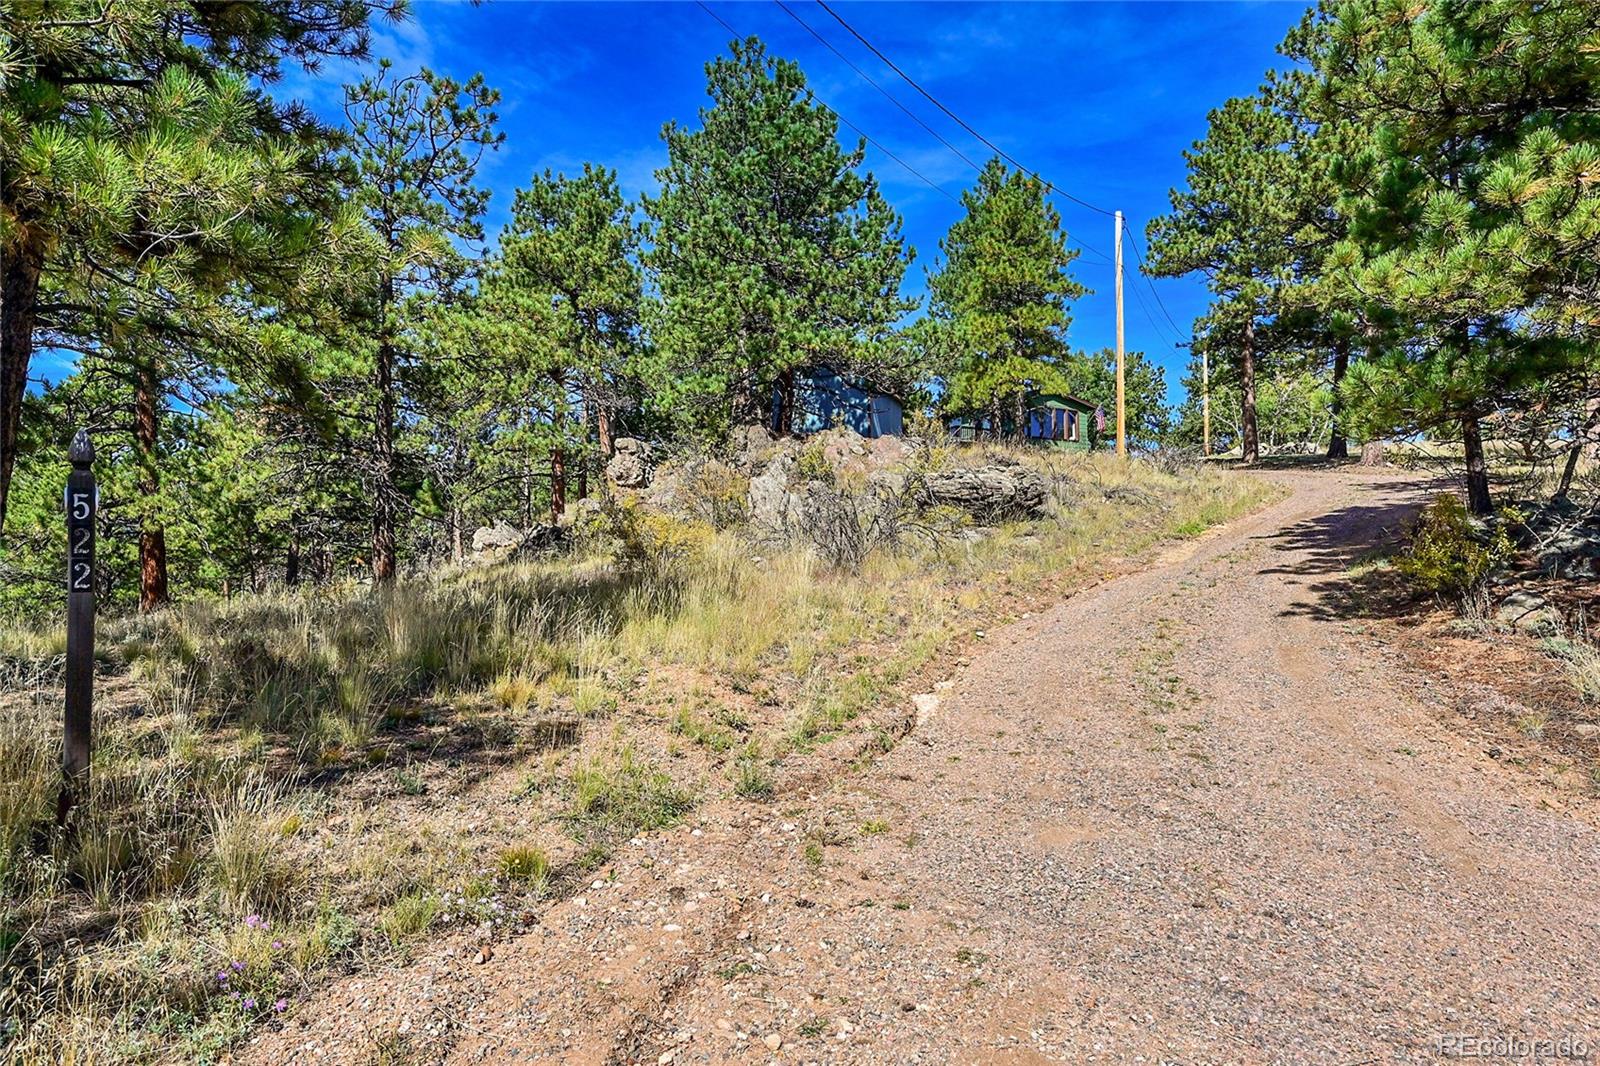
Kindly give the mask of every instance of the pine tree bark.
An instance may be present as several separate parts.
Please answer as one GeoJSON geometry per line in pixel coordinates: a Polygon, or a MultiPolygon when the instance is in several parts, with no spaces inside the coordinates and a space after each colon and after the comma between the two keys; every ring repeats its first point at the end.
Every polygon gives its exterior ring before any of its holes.
{"type": "Polygon", "coordinates": [[[1349,455],[1348,443],[1343,422],[1343,404],[1340,393],[1340,388],[1347,372],[1349,359],[1349,347],[1347,339],[1341,338],[1335,344],[1332,369],[1331,421],[1331,435],[1327,455],[1327,459],[1346,459],[1349,455]]]}
{"type": "Polygon", "coordinates": [[[143,506],[140,524],[139,552],[140,574],[140,611],[147,613],[160,608],[169,602],[167,555],[164,529],[153,513],[160,490],[160,478],[158,449],[161,384],[160,370],[154,357],[140,361],[136,368],[134,407],[134,438],[139,469],[138,488],[143,506]]]}
{"type": "Polygon", "coordinates": [[[610,459],[613,455],[614,441],[612,422],[609,411],[603,403],[596,403],[597,432],[600,457],[602,464],[610,459]]]}
{"type": "Polygon", "coordinates": [[[1487,516],[1493,509],[1479,419],[1476,413],[1469,413],[1462,416],[1461,423],[1465,459],[1468,506],[1471,513],[1478,516],[1487,516]]]}
{"type": "Polygon", "coordinates": [[[27,244],[6,249],[0,257],[0,543],[3,539],[8,497],[18,449],[22,407],[32,350],[38,288],[43,266],[43,251],[27,244]]]}
{"type": "Polygon", "coordinates": [[[558,523],[565,510],[566,500],[566,472],[565,455],[563,449],[558,445],[551,448],[550,459],[551,468],[550,491],[551,518],[552,524],[558,523]]]}
{"type": "Polygon", "coordinates": [[[1247,465],[1259,462],[1259,435],[1257,413],[1255,362],[1255,332],[1253,316],[1246,319],[1242,338],[1241,361],[1241,440],[1242,462],[1247,465]]]}

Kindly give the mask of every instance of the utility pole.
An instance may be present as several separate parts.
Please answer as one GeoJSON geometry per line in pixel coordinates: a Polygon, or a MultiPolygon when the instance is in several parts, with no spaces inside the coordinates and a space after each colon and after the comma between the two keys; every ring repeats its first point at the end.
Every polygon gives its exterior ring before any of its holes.
{"type": "Polygon", "coordinates": [[[1123,311],[1123,266],[1122,245],[1123,213],[1119,210],[1114,213],[1115,237],[1115,273],[1116,331],[1116,455],[1125,456],[1127,452],[1125,424],[1124,326],[1123,311]]]}
{"type": "Polygon", "coordinates": [[[1209,391],[1209,367],[1207,350],[1201,346],[1202,364],[1202,389],[1203,441],[1203,455],[1207,456],[1211,455],[1210,432],[1209,391]]]}

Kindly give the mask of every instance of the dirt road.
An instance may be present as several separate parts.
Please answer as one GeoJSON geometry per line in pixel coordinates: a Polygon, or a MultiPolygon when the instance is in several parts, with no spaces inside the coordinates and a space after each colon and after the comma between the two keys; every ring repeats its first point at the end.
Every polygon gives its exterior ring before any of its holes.
{"type": "Polygon", "coordinates": [[[347,981],[243,1053],[251,1061],[647,1062],[1220,1063],[1439,1061],[1468,1040],[1579,1040],[1600,1054],[1600,833],[1543,803],[1532,782],[1453,735],[1429,709],[1430,687],[1340,611],[1328,590],[1364,548],[1393,530],[1419,486],[1392,472],[1349,471],[1282,475],[1293,494],[1272,508],[1161,554],[1150,566],[985,637],[984,647],[900,747],[828,794],[702,809],[693,824],[634,843],[618,855],[612,875],[547,913],[534,933],[503,943],[480,965],[464,944],[391,971],[347,981]]]}

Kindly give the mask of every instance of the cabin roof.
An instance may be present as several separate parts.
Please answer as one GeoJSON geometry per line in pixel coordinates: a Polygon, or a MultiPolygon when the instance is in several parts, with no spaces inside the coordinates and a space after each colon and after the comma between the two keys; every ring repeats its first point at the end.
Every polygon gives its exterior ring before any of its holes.
{"type": "Polygon", "coordinates": [[[1029,397],[1028,404],[1030,409],[1045,408],[1079,409],[1090,412],[1094,411],[1097,405],[1072,394],[1054,393],[1037,393],[1029,397]]]}

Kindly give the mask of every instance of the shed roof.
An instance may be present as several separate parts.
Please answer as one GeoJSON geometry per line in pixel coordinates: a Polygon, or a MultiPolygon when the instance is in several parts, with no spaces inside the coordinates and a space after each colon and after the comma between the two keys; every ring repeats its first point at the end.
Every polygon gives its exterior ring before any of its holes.
{"type": "Polygon", "coordinates": [[[796,367],[796,374],[805,375],[821,370],[826,370],[846,384],[866,392],[882,395],[894,400],[904,408],[908,405],[904,395],[900,391],[882,385],[852,372],[841,371],[836,365],[826,360],[818,360],[796,367]]]}

